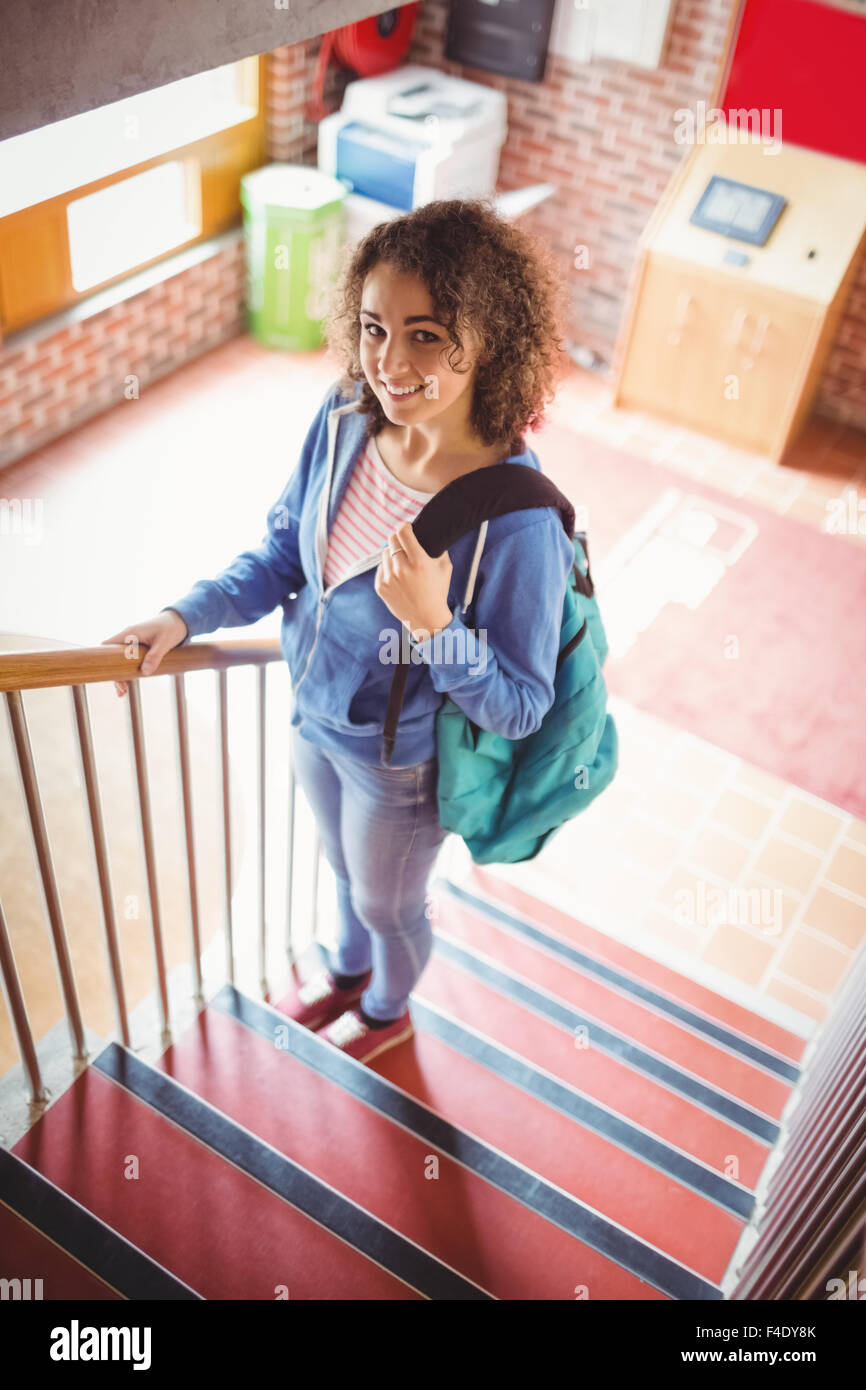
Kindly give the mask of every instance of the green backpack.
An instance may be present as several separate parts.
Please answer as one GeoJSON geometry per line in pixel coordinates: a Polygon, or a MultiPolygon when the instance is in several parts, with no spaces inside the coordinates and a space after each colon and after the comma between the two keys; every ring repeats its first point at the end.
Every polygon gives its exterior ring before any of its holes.
{"type": "MultiPolygon", "coordinates": [[[[514,741],[479,728],[447,695],[436,716],[439,820],[444,828],[462,837],[477,864],[522,862],[534,858],[560,827],[586,808],[612,781],[618,765],[618,735],[607,705],[607,693],[602,671],[608,648],[591,577],[586,532],[574,532],[574,507],[548,477],[521,464],[498,463],[458,478],[439,491],[413,521],[413,530],[427,553],[437,558],[459,538],[494,515],[535,506],[556,506],[576,554],[564,600],[559,653],[554,680],[555,699],[537,732],[514,741]]],[[[394,672],[384,727],[384,763],[390,762],[410,659],[406,656],[394,672]]],[[[461,615],[471,629],[475,566],[461,615]]]]}

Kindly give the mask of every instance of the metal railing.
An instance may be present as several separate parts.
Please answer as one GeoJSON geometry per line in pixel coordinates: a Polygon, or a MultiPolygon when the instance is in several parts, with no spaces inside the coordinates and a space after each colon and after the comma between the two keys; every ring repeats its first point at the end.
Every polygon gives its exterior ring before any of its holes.
{"type": "MultiPolygon", "coordinates": [[[[195,859],[192,786],[185,674],[201,670],[214,670],[217,686],[225,922],[226,980],[235,984],[235,953],[230,795],[228,668],[239,666],[257,667],[256,773],[258,813],[257,874],[258,896],[258,963],[262,993],[267,995],[266,858],[266,701],[268,664],[283,660],[279,640],[240,640],[179,646],[165,655],[156,674],[142,677],[122,646],[107,645],[0,654],[0,692],[4,692],[14,750],[30,827],[74,1062],[84,1064],[88,1059],[83,1022],[24,705],[27,690],[69,687],[98,882],[101,915],[119,1039],[130,1045],[129,1020],[86,686],[107,681],[126,681],[140,829],[146,875],[156,988],[163,1046],[171,1043],[171,1019],[139,680],[173,679],[179,780],[183,810],[192,959],[196,1005],[204,1005],[201,932],[195,859]]],[[[0,971],[5,998],[33,1105],[47,1102],[34,1039],[5,916],[0,901],[0,971]]],[[[289,760],[285,949],[292,962],[292,908],[294,881],[295,775],[289,760]]],[[[316,917],[320,840],[315,836],[312,912],[316,917]]]]}
{"type": "Polygon", "coordinates": [[[729,1296],[735,1300],[827,1300],[830,1281],[838,1274],[840,1257],[855,1258],[852,1249],[866,1242],[866,946],[864,942],[824,1024],[811,1045],[796,1094],[796,1102],[787,1117],[779,1164],[773,1171],[755,1217],[757,1240],[736,1272],[737,1281],[729,1296]]]}

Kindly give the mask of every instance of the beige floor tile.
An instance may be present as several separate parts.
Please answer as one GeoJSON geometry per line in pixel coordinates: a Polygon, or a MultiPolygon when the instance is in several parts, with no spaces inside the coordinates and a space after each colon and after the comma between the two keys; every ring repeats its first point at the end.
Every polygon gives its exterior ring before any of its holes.
{"type": "Polygon", "coordinates": [[[806,497],[799,495],[784,510],[783,514],[786,518],[800,521],[815,527],[819,530],[823,530],[827,511],[824,502],[813,497],[806,497]]]}
{"type": "Polygon", "coordinates": [[[745,501],[752,502],[767,509],[775,514],[781,514],[783,506],[792,500],[792,491],[790,487],[784,491],[771,486],[767,487],[764,482],[752,482],[743,491],[741,495],[745,501]]]}
{"type": "Polygon", "coordinates": [[[679,866],[656,895],[654,906],[680,924],[703,932],[721,925],[735,926],[777,950],[791,926],[796,905],[777,888],[750,884],[746,887],[721,882],[715,877],[690,874],[689,870],[679,866]]]}
{"type": "Polygon", "coordinates": [[[752,935],[744,929],[732,924],[722,923],[714,929],[704,949],[702,957],[705,963],[715,967],[756,989],[774,953],[774,946],[752,935]]]}
{"type": "Polygon", "coordinates": [[[689,864],[717,875],[730,882],[734,882],[742,871],[750,855],[753,851],[718,829],[706,828],[688,849],[687,855],[689,864]]]}
{"type": "Polygon", "coordinates": [[[826,1018],[829,1005],[828,1001],[817,1000],[788,981],[773,975],[766,985],[763,991],[766,995],[821,1022],[826,1018]]]}
{"type": "Polygon", "coordinates": [[[818,876],[823,857],[817,852],[791,845],[773,834],[759,854],[753,868],[755,874],[772,879],[799,894],[806,894],[818,876]]]}
{"type": "Polygon", "coordinates": [[[802,906],[802,898],[759,876],[752,871],[747,871],[737,885],[739,900],[748,905],[748,922],[778,944],[787,936],[802,906]]]}
{"type": "Polygon", "coordinates": [[[732,790],[746,790],[776,802],[783,800],[787,790],[787,783],[773,774],[742,761],[736,770],[732,784],[732,790]]]}
{"type": "Polygon", "coordinates": [[[866,936],[866,909],[862,904],[856,903],[825,885],[821,885],[814,892],[804,910],[803,923],[837,940],[842,946],[852,950],[858,949],[866,936]]]}
{"type": "Polygon", "coordinates": [[[798,929],[776,963],[778,970],[793,982],[802,984],[829,996],[833,994],[844,976],[852,959],[852,953],[819,939],[806,930],[798,929]]]}
{"type": "Polygon", "coordinates": [[[853,842],[865,848],[866,848],[866,823],[853,817],[845,831],[844,840],[853,842]]]}
{"type": "Polygon", "coordinates": [[[710,809],[710,819],[721,827],[731,830],[748,839],[756,841],[761,837],[774,813],[772,809],[742,792],[727,787],[710,809]]]}
{"type": "Polygon", "coordinates": [[[706,896],[707,882],[705,875],[678,863],[662,884],[655,889],[652,902],[679,915],[686,907],[690,920],[694,915],[688,905],[699,902],[702,895],[706,896]]]}
{"type": "Polygon", "coordinates": [[[866,899],[866,853],[840,844],[824,872],[823,877],[827,882],[846,889],[866,899]]]}
{"type": "Polygon", "coordinates": [[[753,474],[756,478],[762,475],[769,468],[777,467],[766,455],[739,448],[731,443],[719,440],[718,444],[720,457],[728,460],[732,466],[753,474]]]}
{"type": "Polygon", "coordinates": [[[800,478],[792,476],[790,472],[772,464],[768,464],[756,470],[752,488],[762,490],[777,499],[789,498],[801,490],[804,484],[800,478]]]}
{"type": "Polygon", "coordinates": [[[835,812],[813,802],[803,795],[795,793],[786,807],[777,825],[778,829],[813,846],[817,850],[826,851],[838,834],[846,819],[844,812],[835,812]]]}
{"type": "Polygon", "coordinates": [[[740,495],[750,486],[754,479],[757,471],[756,467],[738,467],[725,460],[717,460],[709,463],[701,476],[703,481],[735,495],[740,495]]]}

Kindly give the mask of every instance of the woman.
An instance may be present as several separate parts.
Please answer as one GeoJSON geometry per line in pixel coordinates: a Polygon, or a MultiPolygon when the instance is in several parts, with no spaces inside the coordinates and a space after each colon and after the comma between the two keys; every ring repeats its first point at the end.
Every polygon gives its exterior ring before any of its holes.
{"type": "Polygon", "coordinates": [[[327,325],[328,342],[346,371],[318,408],[291,479],[268,514],[268,532],[260,548],[244,552],[214,580],[203,580],[157,617],[105,640],[118,644],[133,636],[149,647],[141,672],[154,673],[165,652],[197,635],[256,621],[282,603],[282,648],[293,681],[292,752],[297,778],[311,806],[338,889],[339,919],[336,959],[280,1007],[364,1063],[413,1034],[408,999],[429,958],[433,936],[426,909],[426,883],[446,834],[438,821],[435,719],[446,694],[480,727],[517,740],[535,731],[552,703],[564,595],[575,552],[553,507],[508,512],[469,532],[439,558],[430,558],[415,536],[411,522],[429,498],[464,473],[508,461],[541,469],[522,434],[539,423],[554,389],[558,350],[556,284],[550,260],[525,234],[497,216],[487,200],[436,201],[379,226],[348,252],[327,325]],[[383,753],[384,720],[396,656],[408,649],[411,659],[391,761],[383,753]],[[461,598],[474,574],[473,630],[462,621],[461,598]]]}

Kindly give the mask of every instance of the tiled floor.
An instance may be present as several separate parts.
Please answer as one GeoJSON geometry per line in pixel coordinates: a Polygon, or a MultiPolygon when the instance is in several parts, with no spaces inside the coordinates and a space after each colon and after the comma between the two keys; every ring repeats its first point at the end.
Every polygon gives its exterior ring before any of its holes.
{"type": "Polygon", "coordinates": [[[781,515],[785,515],[844,536],[856,544],[866,544],[866,437],[851,427],[815,416],[811,418],[779,464],[664,420],[635,411],[613,408],[613,385],[587,372],[576,370],[560,390],[550,412],[550,418],[652,463],[659,463],[736,496],[751,500],[781,515]]]}
{"type": "Polygon", "coordinates": [[[614,783],[581,817],[563,827],[533,864],[492,869],[603,930],[734,997],[785,1022],[792,1021],[765,1001],[775,1001],[819,1021],[866,933],[866,825],[730,754],[677,731],[620,700],[610,700],[620,735],[620,767],[614,783]]]}
{"type": "MultiPolygon", "coordinates": [[[[618,779],[586,814],[562,829],[536,862],[501,872],[661,960],[807,1034],[823,1016],[866,931],[866,824],[619,700],[612,701],[622,744],[618,779]]],[[[183,595],[199,577],[213,576],[243,548],[260,543],[266,511],[282,490],[316,406],[337,372],[324,351],[287,357],[240,337],[3,473],[2,495],[41,502],[40,534],[6,536],[0,551],[0,633],[37,636],[88,646],[183,595]]],[[[782,467],[642,414],[611,409],[611,386],[577,369],[561,389],[550,416],[578,434],[590,435],[817,528],[826,526],[827,502],[851,487],[856,501],[866,486],[865,439],[832,422],[812,421],[782,467]]],[[[241,635],[278,636],[279,612],[241,635]]],[[[11,921],[15,886],[5,881],[0,890],[11,921]]],[[[142,957],[140,984],[151,979],[149,961],[142,957]]],[[[865,541],[855,524],[848,535],[852,545],[865,541]]],[[[0,1037],[0,1068],[12,1043],[0,1037]]],[[[542,434],[535,443],[543,462],[542,434]]]]}

